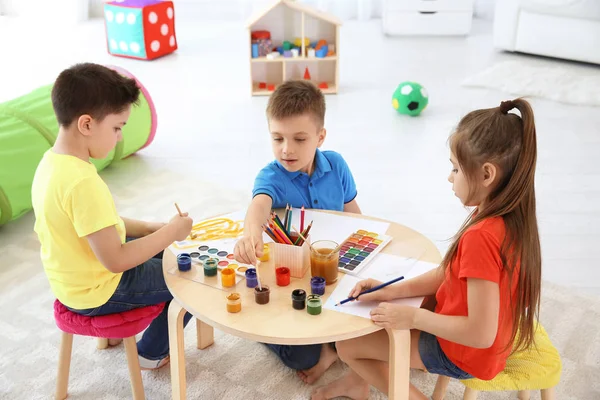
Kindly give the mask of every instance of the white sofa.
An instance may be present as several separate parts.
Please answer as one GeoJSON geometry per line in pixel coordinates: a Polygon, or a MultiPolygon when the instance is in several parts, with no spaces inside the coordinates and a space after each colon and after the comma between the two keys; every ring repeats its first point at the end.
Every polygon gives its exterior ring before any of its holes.
{"type": "Polygon", "coordinates": [[[600,64],[600,0],[497,0],[494,21],[494,43],[495,47],[506,50],[600,64]]]}

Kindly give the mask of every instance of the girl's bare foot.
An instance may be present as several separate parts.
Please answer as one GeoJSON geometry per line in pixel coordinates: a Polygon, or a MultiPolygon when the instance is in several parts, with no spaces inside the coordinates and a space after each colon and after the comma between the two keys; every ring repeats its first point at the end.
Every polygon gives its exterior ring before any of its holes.
{"type": "Polygon", "coordinates": [[[326,370],[336,361],[338,357],[336,352],[331,345],[327,344],[323,344],[319,361],[315,366],[309,369],[305,370],[301,370],[297,371],[297,374],[301,380],[308,384],[312,384],[321,377],[326,370]]]}
{"type": "Polygon", "coordinates": [[[351,370],[346,375],[316,390],[312,395],[311,400],[324,400],[331,399],[342,396],[348,397],[354,400],[367,400],[369,396],[369,384],[354,372],[351,370]]]}
{"type": "Polygon", "coordinates": [[[111,347],[119,345],[124,340],[121,338],[109,338],[108,341],[108,345],[111,347]]]}

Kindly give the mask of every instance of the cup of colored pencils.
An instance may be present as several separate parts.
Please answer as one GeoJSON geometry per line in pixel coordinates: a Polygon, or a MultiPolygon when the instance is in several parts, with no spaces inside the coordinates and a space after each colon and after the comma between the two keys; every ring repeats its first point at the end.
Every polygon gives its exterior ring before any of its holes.
{"type": "Polygon", "coordinates": [[[297,229],[292,225],[293,209],[289,204],[286,208],[283,221],[280,218],[273,210],[267,222],[262,228],[275,243],[297,246],[302,246],[305,242],[312,228],[313,220],[304,229],[304,206],[301,210],[300,223],[300,230],[297,229]]]}
{"type": "Polygon", "coordinates": [[[285,267],[289,268],[291,277],[302,278],[310,266],[310,247],[309,236],[312,225],[312,221],[304,228],[304,210],[302,209],[300,213],[300,225],[305,229],[298,229],[292,224],[292,220],[294,209],[287,205],[283,218],[281,218],[273,211],[263,228],[264,232],[273,240],[272,249],[275,268],[285,267]]]}

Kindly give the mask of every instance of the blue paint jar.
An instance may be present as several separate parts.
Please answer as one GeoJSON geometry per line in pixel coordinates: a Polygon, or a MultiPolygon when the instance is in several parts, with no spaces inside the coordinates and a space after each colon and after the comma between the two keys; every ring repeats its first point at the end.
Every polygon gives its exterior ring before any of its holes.
{"type": "Polygon", "coordinates": [[[257,274],[256,273],[256,269],[253,268],[249,268],[251,269],[246,270],[245,274],[246,280],[246,286],[249,288],[253,288],[257,286],[258,284],[257,274]]]}
{"type": "Polygon", "coordinates": [[[186,253],[182,253],[177,256],[177,262],[179,271],[185,272],[191,270],[191,258],[190,254],[186,253]]]}
{"type": "Polygon", "coordinates": [[[316,276],[318,277],[312,277],[310,281],[311,289],[311,293],[313,294],[320,295],[324,295],[326,282],[325,278],[316,276]]]}

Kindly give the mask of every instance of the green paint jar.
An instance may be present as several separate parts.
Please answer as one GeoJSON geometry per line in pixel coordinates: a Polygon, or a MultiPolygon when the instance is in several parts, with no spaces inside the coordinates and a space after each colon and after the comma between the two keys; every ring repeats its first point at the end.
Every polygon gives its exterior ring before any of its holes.
{"type": "Polygon", "coordinates": [[[309,295],[307,299],[307,312],[312,315],[319,315],[322,311],[322,302],[320,296],[316,295],[312,294],[314,295],[309,295]]]}
{"type": "Polygon", "coordinates": [[[204,275],[208,277],[216,276],[217,274],[217,262],[214,258],[210,258],[206,260],[205,259],[203,266],[204,271],[204,275]]]}

